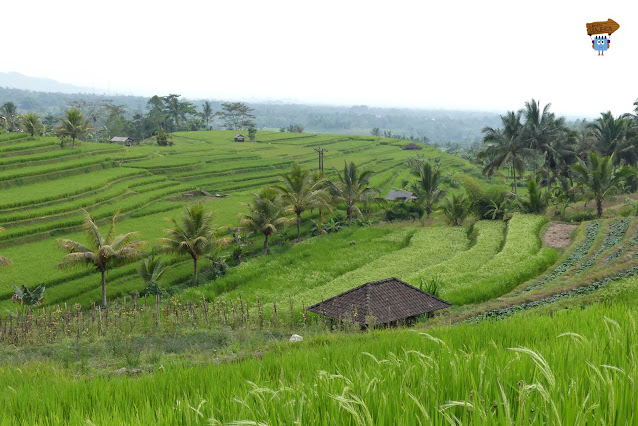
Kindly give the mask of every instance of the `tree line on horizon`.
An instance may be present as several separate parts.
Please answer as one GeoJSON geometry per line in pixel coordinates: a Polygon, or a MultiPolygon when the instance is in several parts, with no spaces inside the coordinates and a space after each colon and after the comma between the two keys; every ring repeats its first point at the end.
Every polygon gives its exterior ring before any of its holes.
{"type": "Polygon", "coordinates": [[[526,102],[523,109],[508,112],[501,116],[501,127],[497,128],[487,126],[482,129],[484,148],[476,150],[474,160],[483,166],[483,173],[489,177],[498,174],[511,181],[512,192],[516,196],[520,180],[527,174],[527,186],[541,197],[553,195],[567,203],[575,201],[578,196],[590,195],[595,199],[598,217],[602,216],[603,210],[602,201],[608,193],[615,191],[630,193],[638,191],[638,178],[636,174],[638,163],[638,99],[634,104],[634,113],[615,116],[609,111],[601,113],[597,119],[591,122],[582,122],[577,126],[567,126],[565,117],[559,117],[550,111],[551,103],[541,107],[540,101],[533,100],[526,102]],[[539,192],[539,187],[545,187],[546,193],[539,192]]]}

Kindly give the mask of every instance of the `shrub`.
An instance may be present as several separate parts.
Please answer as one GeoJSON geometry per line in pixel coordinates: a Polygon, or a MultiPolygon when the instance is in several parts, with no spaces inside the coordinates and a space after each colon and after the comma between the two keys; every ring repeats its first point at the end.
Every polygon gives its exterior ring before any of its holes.
{"type": "Polygon", "coordinates": [[[422,206],[415,203],[398,203],[393,206],[385,211],[385,220],[391,222],[397,220],[413,220],[422,218],[425,212],[422,206]]]}
{"type": "Polygon", "coordinates": [[[499,186],[491,186],[486,189],[480,187],[478,183],[474,178],[467,176],[460,177],[463,181],[468,197],[471,204],[473,213],[479,218],[497,220],[502,220],[504,215],[504,210],[499,211],[494,214],[494,206],[506,205],[511,197],[509,192],[505,187],[499,186]]]}

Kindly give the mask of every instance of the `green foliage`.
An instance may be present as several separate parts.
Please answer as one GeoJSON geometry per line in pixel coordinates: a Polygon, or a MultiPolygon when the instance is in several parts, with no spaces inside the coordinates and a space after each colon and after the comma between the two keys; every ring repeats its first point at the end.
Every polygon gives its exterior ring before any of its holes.
{"type": "Polygon", "coordinates": [[[146,285],[140,294],[143,295],[158,295],[165,294],[165,290],[159,286],[159,281],[169,267],[163,267],[161,258],[157,256],[151,255],[143,259],[138,268],[138,273],[146,285]]]}
{"type": "Polygon", "coordinates": [[[88,212],[85,212],[84,226],[88,243],[88,247],[71,239],[62,239],[58,241],[60,248],[68,253],[57,267],[67,267],[75,265],[84,265],[95,268],[96,271],[101,273],[102,279],[102,306],[107,307],[105,274],[107,270],[133,262],[144,254],[139,250],[145,243],[135,239],[138,235],[137,231],[115,236],[115,226],[118,216],[117,211],[111,218],[109,231],[106,236],[102,235],[95,221],[88,212]]]}
{"type": "Polygon", "coordinates": [[[179,222],[174,218],[170,218],[171,227],[164,230],[167,236],[158,240],[160,244],[158,250],[168,253],[180,255],[188,255],[192,258],[194,271],[193,275],[192,284],[195,285],[198,283],[198,260],[204,255],[214,249],[228,246],[231,238],[221,237],[225,230],[216,226],[212,222],[213,216],[213,212],[206,209],[202,203],[195,203],[185,208],[179,222]]]}
{"type": "Polygon", "coordinates": [[[424,291],[434,296],[439,297],[441,288],[444,284],[440,276],[436,275],[431,277],[427,279],[422,278],[420,284],[419,288],[424,291]]]}
{"type": "Polygon", "coordinates": [[[397,220],[414,220],[422,218],[426,210],[421,205],[414,203],[396,203],[386,210],[384,215],[386,221],[391,222],[397,220]]]}
{"type": "Polygon", "coordinates": [[[59,118],[60,124],[54,129],[61,138],[70,137],[72,141],[71,149],[75,147],[75,142],[77,138],[81,138],[93,129],[92,125],[79,109],[73,107],[64,112],[64,117],[59,118]]]}
{"type": "Polygon", "coordinates": [[[543,192],[540,187],[541,175],[537,174],[535,179],[529,178],[527,184],[527,193],[525,197],[519,199],[519,203],[524,213],[537,214],[543,214],[547,208],[551,197],[551,194],[547,191],[543,192]]]}
{"type": "Polygon", "coordinates": [[[264,187],[257,193],[253,194],[253,203],[245,206],[251,211],[248,214],[240,213],[240,225],[247,230],[255,232],[261,232],[264,236],[264,255],[269,254],[269,237],[273,235],[277,231],[280,226],[286,226],[292,221],[284,215],[288,215],[291,209],[284,206],[282,199],[274,188],[264,187]]]}
{"type": "Polygon", "coordinates": [[[157,145],[162,146],[172,146],[173,144],[172,139],[173,139],[172,135],[168,133],[162,128],[161,128],[156,132],[155,136],[157,144],[157,145]]]}
{"type": "Polygon", "coordinates": [[[256,117],[253,113],[253,109],[241,102],[229,102],[221,104],[221,111],[216,114],[225,122],[225,127],[230,130],[239,130],[255,126],[253,121],[256,117]]]}
{"type": "MultiPolygon", "coordinates": [[[[634,407],[632,379],[638,368],[630,355],[638,334],[631,324],[636,306],[622,302],[556,312],[552,316],[523,313],[504,320],[433,328],[419,334],[411,330],[380,330],[356,335],[335,333],[308,337],[294,348],[287,342],[271,342],[275,349],[243,360],[219,365],[184,363],[135,377],[109,377],[103,374],[80,375],[56,365],[40,364],[37,369],[8,365],[0,367],[4,383],[10,391],[6,393],[0,422],[8,424],[57,423],[62,417],[69,423],[129,423],[131,419],[146,424],[261,422],[269,424],[321,423],[382,424],[453,424],[452,416],[463,424],[635,424],[637,416],[634,407]],[[326,360],[330,360],[332,371],[326,371],[326,360]]],[[[127,353],[134,365],[137,352],[143,364],[160,341],[173,345],[177,354],[202,346],[209,354],[230,338],[221,330],[183,336],[142,339],[137,347],[124,341],[112,346],[125,364],[127,353]]],[[[611,300],[630,300],[636,283],[618,281],[611,300]]]]}
{"type": "Polygon", "coordinates": [[[481,187],[478,182],[474,178],[467,176],[462,176],[462,180],[469,200],[471,204],[473,213],[479,218],[497,220],[502,220],[508,217],[510,212],[515,208],[508,191],[504,187],[497,186],[481,187]]]}
{"type": "Polygon", "coordinates": [[[589,155],[589,159],[588,163],[582,162],[571,167],[576,174],[576,179],[580,185],[591,193],[596,201],[598,217],[600,218],[603,213],[603,201],[607,194],[617,189],[621,183],[629,177],[636,174],[635,169],[625,166],[615,170],[613,166],[614,162],[614,155],[603,157],[601,159],[595,151],[591,151],[589,155]]]}
{"type": "Polygon", "coordinates": [[[421,161],[416,163],[413,170],[418,179],[411,187],[419,202],[424,205],[427,218],[429,218],[435,205],[440,201],[445,194],[443,187],[445,180],[438,164],[433,165],[428,161],[421,161]]]}
{"type": "Polygon", "coordinates": [[[448,223],[449,223],[455,226],[460,226],[465,219],[470,213],[471,205],[469,200],[463,195],[453,195],[443,200],[441,207],[439,208],[443,213],[448,223]]]}
{"type": "Polygon", "coordinates": [[[31,307],[39,306],[44,299],[45,287],[42,285],[38,286],[31,290],[28,289],[24,284],[21,289],[13,285],[14,293],[13,300],[18,303],[31,307]]]}
{"type": "Polygon", "coordinates": [[[357,204],[359,203],[371,201],[375,195],[381,192],[376,188],[370,186],[369,182],[373,172],[369,170],[359,172],[358,168],[354,162],[348,164],[345,160],[343,172],[337,171],[339,182],[331,185],[330,189],[336,202],[343,202],[346,206],[346,217],[349,222],[354,216],[362,217],[362,214],[357,204]]]}

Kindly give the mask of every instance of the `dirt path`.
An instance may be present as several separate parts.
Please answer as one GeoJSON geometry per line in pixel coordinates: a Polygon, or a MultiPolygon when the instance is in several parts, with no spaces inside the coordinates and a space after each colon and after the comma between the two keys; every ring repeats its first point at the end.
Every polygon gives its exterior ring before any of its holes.
{"type": "Polygon", "coordinates": [[[549,226],[544,235],[544,239],[545,245],[550,247],[563,249],[569,247],[571,243],[571,234],[579,225],[570,224],[559,222],[552,222],[549,226]]]}

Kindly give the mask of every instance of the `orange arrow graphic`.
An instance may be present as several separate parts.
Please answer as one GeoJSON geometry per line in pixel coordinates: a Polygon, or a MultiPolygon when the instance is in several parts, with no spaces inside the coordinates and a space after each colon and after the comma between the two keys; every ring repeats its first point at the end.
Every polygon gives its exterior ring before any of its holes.
{"type": "Polygon", "coordinates": [[[619,29],[620,25],[612,19],[608,19],[607,21],[603,21],[588,23],[586,24],[587,30],[588,35],[599,34],[604,34],[606,33],[610,35],[614,32],[619,29]]]}

